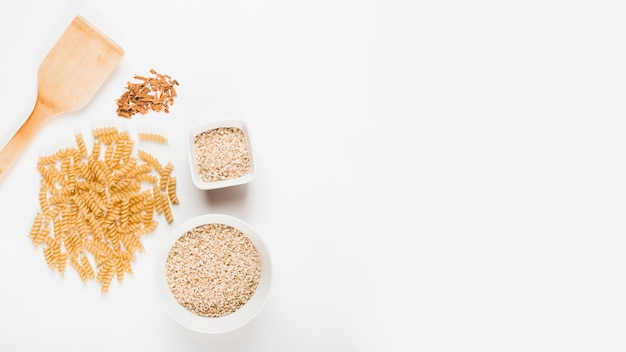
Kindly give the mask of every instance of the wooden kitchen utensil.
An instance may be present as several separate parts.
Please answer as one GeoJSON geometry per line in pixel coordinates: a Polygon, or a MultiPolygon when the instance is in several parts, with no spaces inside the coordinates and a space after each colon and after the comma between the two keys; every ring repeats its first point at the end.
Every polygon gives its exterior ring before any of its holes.
{"type": "Polygon", "coordinates": [[[123,49],[81,17],[76,16],[47,55],[39,67],[37,80],[38,84],[37,98],[31,114],[0,153],[0,179],[24,151],[31,140],[46,122],[52,117],[61,113],[77,110],[86,105],[123,57],[124,53],[123,49]]]}

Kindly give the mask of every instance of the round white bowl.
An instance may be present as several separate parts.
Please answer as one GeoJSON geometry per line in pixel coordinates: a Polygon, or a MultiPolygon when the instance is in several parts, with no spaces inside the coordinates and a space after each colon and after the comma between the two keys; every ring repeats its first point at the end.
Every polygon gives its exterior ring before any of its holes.
{"type": "Polygon", "coordinates": [[[243,120],[236,119],[210,122],[196,126],[189,131],[187,138],[187,145],[190,169],[193,182],[196,187],[203,190],[208,190],[240,185],[250,182],[253,178],[255,173],[255,163],[249,130],[243,120]],[[219,128],[237,128],[241,130],[245,136],[248,148],[248,154],[250,162],[250,169],[248,173],[237,178],[230,179],[211,182],[207,182],[203,181],[200,175],[196,159],[195,142],[194,140],[196,136],[203,132],[219,128]]]}
{"type": "Polygon", "coordinates": [[[173,319],[186,328],[203,333],[223,333],[239,328],[254,318],[260,311],[267,299],[271,285],[272,267],[269,253],[262,239],[251,226],[236,217],[220,214],[207,214],[190,219],[180,225],[165,238],[157,254],[156,267],[156,278],[157,290],[167,312],[173,319]],[[168,255],[171,248],[181,236],[190,230],[198,226],[212,223],[229,225],[237,229],[247,236],[253,243],[260,257],[261,267],[261,272],[258,286],[249,301],[233,313],[220,317],[204,317],[195,314],[179,304],[171,292],[167,280],[165,268],[168,255]]]}

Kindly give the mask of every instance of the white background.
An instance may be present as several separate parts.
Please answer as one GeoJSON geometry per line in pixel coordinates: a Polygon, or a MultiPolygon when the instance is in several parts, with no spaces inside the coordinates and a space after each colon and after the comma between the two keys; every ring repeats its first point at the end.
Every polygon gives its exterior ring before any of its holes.
{"type": "Polygon", "coordinates": [[[123,47],[126,56],[91,102],[82,110],[53,118],[0,183],[1,236],[0,251],[0,351],[113,351],[625,351],[626,314],[626,8],[623,1],[344,1],[64,1],[14,1],[3,4],[0,13],[0,145],[5,144],[33,109],[38,66],[73,17],[80,14],[123,47]],[[38,206],[39,175],[35,168],[37,158],[74,144],[74,133],[112,125],[135,131],[162,132],[170,138],[169,146],[154,151],[160,159],[174,162],[181,203],[174,208],[175,224],[162,221],[156,232],[144,239],[146,250],[135,262],[134,274],[102,296],[96,284],[83,285],[71,269],[63,277],[49,269],[27,235],[38,206]],[[155,295],[154,262],[160,239],[185,219],[210,212],[237,216],[252,225],[267,242],[275,266],[271,296],[258,317],[240,329],[223,335],[203,335],[183,329],[165,313],[155,295]],[[256,151],[257,175],[250,185],[217,191],[197,191],[191,182],[184,143],[187,130],[198,123],[236,117],[247,121],[256,151]],[[168,115],[153,113],[128,120],[117,117],[115,101],[134,74],[145,74],[151,67],[180,81],[179,96],[168,115]]]}

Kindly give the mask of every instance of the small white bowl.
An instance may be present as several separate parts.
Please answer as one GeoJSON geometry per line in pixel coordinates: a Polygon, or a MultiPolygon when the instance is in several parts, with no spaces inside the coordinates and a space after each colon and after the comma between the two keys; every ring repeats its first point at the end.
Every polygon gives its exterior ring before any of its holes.
{"type": "Polygon", "coordinates": [[[218,214],[207,214],[190,219],[180,225],[165,238],[157,254],[156,267],[156,278],[157,290],[165,309],[171,317],[181,325],[191,330],[203,333],[224,333],[239,328],[254,318],[260,311],[267,299],[271,285],[272,271],[272,265],[269,253],[261,237],[254,231],[250,225],[239,219],[228,215],[218,214]],[[252,297],[242,306],[232,313],[219,317],[206,317],[195,314],[179,304],[169,288],[166,275],[166,264],[169,251],[179,238],[191,229],[206,224],[222,224],[229,225],[239,230],[250,239],[259,254],[261,267],[259,283],[252,297]]]}
{"type": "Polygon", "coordinates": [[[250,135],[247,126],[242,120],[234,119],[207,123],[196,126],[189,131],[187,141],[189,161],[192,179],[196,187],[203,190],[209,190],[244,184],[249,182],[253,179],[255,172],[255,165],[250,135]],[[195,137],[203,132],[212,130],[219,128],[236,128],[241,129],[245,137],[248,149],[248,153],[250,165],[249,172],[239,177],[235,178],[210,182],[203,181],[200,174],[196,160],[195,137]]]}

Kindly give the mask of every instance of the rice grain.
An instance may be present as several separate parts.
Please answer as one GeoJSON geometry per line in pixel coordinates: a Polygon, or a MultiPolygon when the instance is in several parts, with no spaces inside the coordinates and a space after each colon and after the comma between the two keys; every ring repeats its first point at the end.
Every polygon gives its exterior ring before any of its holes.
{"type": "Polygon", "coordinates": [[[243,176],[250,172],[251,166],[247,142],[244,133],[241,129],[233,127],[221,127],[206,131],[195,136],[194,140],[195,158],[201,179],[205,182],[213,182],[238,178],[243,176]]]}
{"type": "Polygon", "coordinates": [[[233,313],[246,303],[251,298],[259,284],[261,267],[259,254],[250,239],[240,231],[231,226],[223,224],[204,224],[196,227],[188,231],[177,240],[170,250],[166,262],[166,274],[169,287],[176,300],[188,310],[197,315],[207,317],[220,317],[233,313]]]}

